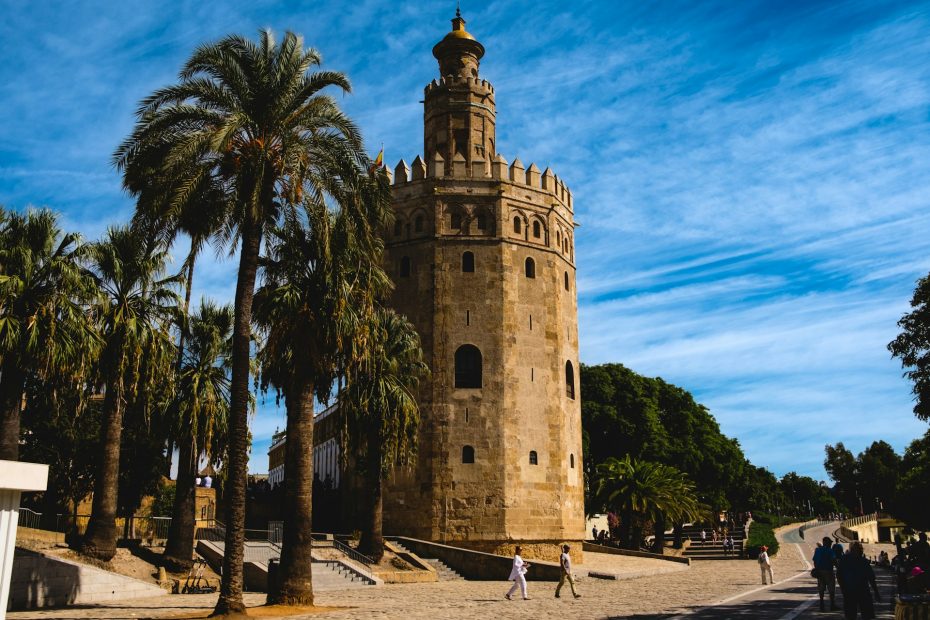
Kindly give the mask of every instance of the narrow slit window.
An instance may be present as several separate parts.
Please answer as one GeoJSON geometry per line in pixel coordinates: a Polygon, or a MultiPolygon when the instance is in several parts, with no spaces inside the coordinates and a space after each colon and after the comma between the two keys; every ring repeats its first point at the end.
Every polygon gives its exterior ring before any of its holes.
{"type": "Polygon", "coordinates": [[[565,383],[566,395],[573,400],[575,399],[575,389],[573,365],[570,360],[565,363],[565,383]]]}
{"type": "Polygon", "coordinates": [[[522,224],[521,220],[519,216],[515,216],[513,220],[513,229],[515,234],[522,234],[522,224]]]}
{"type": "Polygon", "coordinates": [[[474,252],[467,251],[462,254],[462,263],[461,267],[463,273],[473,273],[475,270],[475,261],[474,252]]]}
{"type": "Polygon", "coordinates": [[[529,464],[532,465],[538,465],[538,456],[536,451],[530,451],[529,454],[529,464]]]}
{"type": "Polygon", "coordinates": [[[533,225],[533,234],[534,238],[540,238],[541,236],[541,227],[540,222],[534,220],[533,225]]]}
{"type": "Polygon", "coordinates": [[[466,310],[466,326],[469,326],[470,324],[470,311],[468,310],[466,310]]]}
{"type": "Polygon", "coordinates": [[[574,468],[575,466],[575,462],[574,455],[572,454],[570,454],[570,468],[574,468]]]}
{"type": "Polygon", "coordinates": [[[423,232],[424,228],[424,223],[425,221],[423,215],[418,215],[415,220],[415,232],[423,232]]]}
{"type": "Polygon", "coordinates": [[[567,272],[568,271],[564,272],[564,288],[567,292],[568,291],[570,290],[569,277],[567,272]]]}

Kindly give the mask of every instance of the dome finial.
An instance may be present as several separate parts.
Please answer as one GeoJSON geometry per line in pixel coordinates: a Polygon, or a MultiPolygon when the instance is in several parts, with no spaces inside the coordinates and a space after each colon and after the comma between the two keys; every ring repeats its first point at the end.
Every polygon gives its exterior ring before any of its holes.
{"type": "Polygon", "coordinates": [[[460,2],[457,0],[456,5],[456,17],[461,18],[460,6],[460,2]]]}

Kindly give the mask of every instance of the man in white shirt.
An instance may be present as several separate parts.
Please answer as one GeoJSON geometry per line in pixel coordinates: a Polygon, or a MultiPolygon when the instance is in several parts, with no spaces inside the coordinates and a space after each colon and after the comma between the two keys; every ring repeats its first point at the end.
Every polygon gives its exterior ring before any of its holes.
{"type": "Polygon", "coordinates": [[[570,547],[566,544],[562,546],[562,553],[560,556],[560,579],[555,592],[555,597],[560,599],[560,592],[567,579],[574,597],[579,599],[581,595],[576,592],[575,587],[574,578],[572,574],[571,561],[569,553],[570,547]]]}
{"type": "Polygon", "coordinates": [[[760,546],[758,560],[761,571],[763,585],[767,585],[766,576],[768,574],[769,583],[774,584],[774,579],[771,562],[767,552],[767,546],[760,546]]]}
{"type": "Polygon", "coordinates": [[[527,593],[527,587],[525,575],[530,565],[522,560],[520,555],[521,551],[521,546],[516,546],[512,569],[508,579],[515,582],[504,597],[510,601],[518,586],[520,588],[522,596],[524,600],[529,600],[527,593]]]}

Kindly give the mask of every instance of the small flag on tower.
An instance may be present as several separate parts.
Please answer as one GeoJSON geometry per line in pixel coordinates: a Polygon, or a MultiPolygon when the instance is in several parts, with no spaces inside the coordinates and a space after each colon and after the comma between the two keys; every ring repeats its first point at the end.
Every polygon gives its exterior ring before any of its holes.
{"type": "Polygon", "coordinates": [[[377,170],[383,167],[383,162],[384,154],[383,145],[382,147],[373,163],[370,168],[370,173],[374,173],[377,170]]]}

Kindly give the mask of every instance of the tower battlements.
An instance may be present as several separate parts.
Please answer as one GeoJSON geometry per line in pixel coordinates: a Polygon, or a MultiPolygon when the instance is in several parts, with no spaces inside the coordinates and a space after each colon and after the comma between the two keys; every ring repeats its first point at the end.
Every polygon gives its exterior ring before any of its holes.
{"type": "Polygon", "coordinates": [[[432,80],[424,89],[424,96],[430,96],[435,91],[444,90],[448,90],[455,87],[460,87],[476,94],[493,96],[495,91],[493,86],[488,80],[471,77],[464,77],[451,75],[432,80]]]}
{"type": "Polygon", "coordinates": [[[392,185],[396,187],[415,182],[430,179],[471,179],[485,181],[489,180],[529,187],[550,195],[571,212],[573,208],[573,195],[568,186],[548,167],[541,173],[534,162],[527,167],[517,157],[509,165],[506,158],[499,154],[490,162],[474,157],[470,164],[458,152],[453,159],[451,167],[445,166],[445,159],[437,151],[429,167],[418,154],[410,167],[403,158],[397,163],[392,172],[388,169],[392,185]]]}

